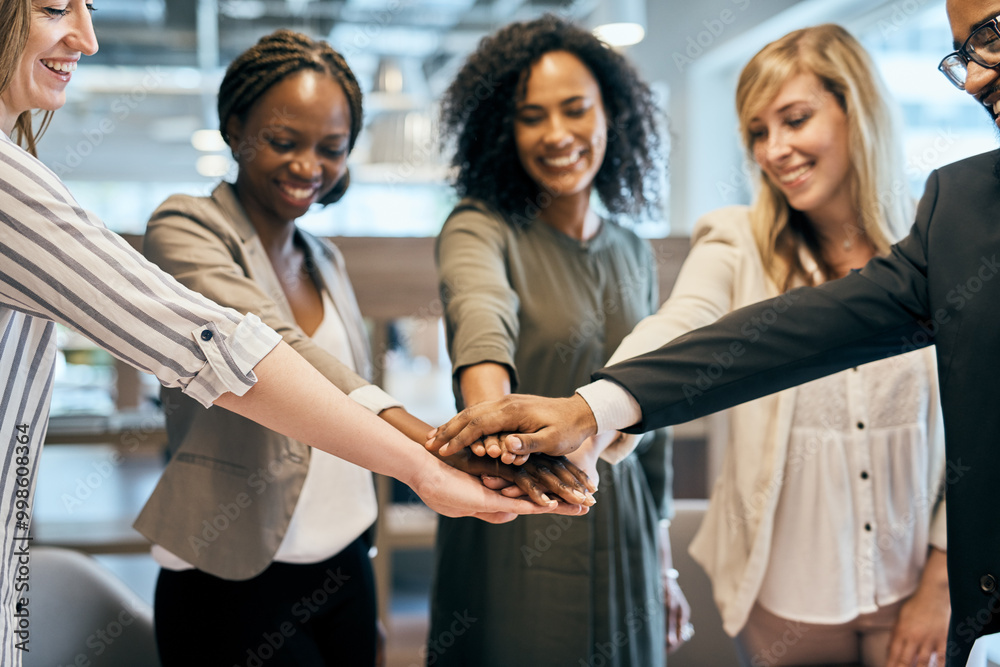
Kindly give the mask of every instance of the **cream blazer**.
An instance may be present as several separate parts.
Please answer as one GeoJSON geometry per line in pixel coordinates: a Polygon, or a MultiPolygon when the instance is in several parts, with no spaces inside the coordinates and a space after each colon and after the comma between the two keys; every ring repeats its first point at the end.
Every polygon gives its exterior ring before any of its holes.
{"type": "MultiPolygon", "coordinates": [[[[793,388],[728,409],[724,415],[731,445],[727,448],[720,476],[713,488],[709,508],[689,551],[710,577],[725,631],[735,637],[745,624],[764,579],[771,547],[774,517],[784,472],[797,389],[793,388]]],[[[656,313],[644,319],[621,344],[607,365],[656,349],[684,333],[711,323],[730,311],[780,294],[776,285],[767,277],[751,230],[747,206],[732,206],[710,212],[697,222],[692,234],[692,250],[683,265],[670,296],[656,313]]],[[[928,488],[937,489],[941,486],[945,463],[944,441],[933,347],[925,347],[918,353],[925,355],[932,403],[928,433],[930,457],[928,488]]],[[[946,550],[944,500],[932,510],[931,545],[946,550]]]]}

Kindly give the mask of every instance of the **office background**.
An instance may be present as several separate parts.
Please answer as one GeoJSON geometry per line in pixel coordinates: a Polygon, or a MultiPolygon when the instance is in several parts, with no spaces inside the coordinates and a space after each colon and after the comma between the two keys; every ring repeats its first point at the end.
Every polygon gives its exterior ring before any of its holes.
{"type": "MultiPolygon", "coordinates": [[[[264,34],[283,26],[326,39],[345,55],[365,89],[366,127],[351,158],[352,187],[340,204],[311,214],[302,222],[310,231],[342,239],[349,261],[408,267],[426,284],[434,280],[426,251],[454,201],[435,129],[437,100],[463,60],[482,37],[507,23],[551,12],[594,26],[614,13],[638,18],[646,38],[623,49],[652,85],[662,112],[667,146],[664,198],[659,219],[633,221],[640,233],[670,249],[683,248],[696,217],[722,205],[748,202],[751,182],[736,130],[733,92],[740,68],[762,45],[794,28],[830,21],[844,24],[874,55],[905,127],[908,185],[916,198],[932,168],[993,147],[997,139],[986,114],[935,70],[939,59],[952,48],[943,0],[437,0],[96,0],[95,26],[101,47],[96,55],[83,60],[68,91],[68,100],[40,144],[40,158],[65,180],[78,199],[115,229],[140,242],[146,218],[165,197],[178,191],[204,195],[236,168],[216,131],[215,93],[227,62],[264,34]]],[[[143,598],[150,599],[155,568],[129,524],[163,468],[155,380],[129,372],[66,330],[59,331],[64,357],[57,377],[52,442],[44,454],[36,495],[35,530],[39,541],[92,551],[143,598]]],[[[425,420],[437,424],[453,411],[448,363],[431,295],[405,293],[371,275],[352,276],[383,362],[380,381],[425,420]]],[[[429,548],[433,518],[403,502],[383,532],[390,536],[380,571],[383,601],[397,617],[396,636],[420,640],[429,574],[429,548]]],[[[712,422],[708,420],[680,428],[676,462],[680,496],[705,498],[720,454],[711,448],[712,422]]],[[[383,481],[382,500],[407,501],[406,494],[383,481]]],[[[680,250],[665,271],[675,270],[684,253],[680,250]]],[[[400,661],[413,648],[396,647],[400,661]]]]}

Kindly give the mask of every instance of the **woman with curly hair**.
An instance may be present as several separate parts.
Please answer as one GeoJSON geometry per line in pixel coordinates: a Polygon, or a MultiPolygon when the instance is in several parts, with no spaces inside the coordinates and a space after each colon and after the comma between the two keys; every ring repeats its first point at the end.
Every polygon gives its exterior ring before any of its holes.
{"type": "MultiPolygon", "coordinates": [[[[312,452],[303,444],[229,412],[203,409],[174,389],[163,390],[171,460],[135,525],[154,545],[152,554],[161,567],[155,599],[157,637],[162,665],[242,665],[253,652],[270,665],[371,667],[376,653],[376,608],[369,533],[378,511],[371,472],[326,452],[312,452]],[[261,642],[280,630],[280,647],[261,642]],[[210,602],[191,608],[194,596],[210,602]]],[[[255,313],[357,403],[413,438],[422,439],[430,428],[367,380],[372,365],[364,325],[338,249],[298,228],[295,222],[315,204],[333,205],[350,185],[347,159],[363,126],[362,91],[344,58],[327,43],[287,29],[264,36],[229,65],[219,91],[218,110],[221,132],[231,147],[238,167],[235,182],[221,182],[209,196],[173,195],[152,214],[143,245],[147,257],[187,286],[239,312],[255,313]]],[[[468,472],[513,475],[477,457],[448,457],[446,461],[468,472]]],[[[556,458],[545,463],[573,483],[556,458]]]]}
{"type": "MultiPolygon", "coordinates": [[[[436,251],[458,404],[472,405],[517,391],[552,396],[568,396],[606,361],[623,337],[658,305],[656,270],[650,247],[630,231],[592,208],[593,191],[612,215],[637,215],[655,209],[658,144],[652,95],[630,64],[585,30],[551,15],[531,22],[511,24],[479,44],[443,97],[443,131],[455,141],[456,188],[462,199],[445,222],[436,251]]],[[[663,520],[669,514],[670,458],[666,432],[651,433],[633,452],[593,441],[573,455],[579,465],[597,472],[604,490],[587,516],[564,520],[519,521],[516,526],[481,526],[462,520],[440,520],[427,664],[448,665],[574,667],[600,657],[606,665],[662,665],[687,620],[687,605],[673,577],[663,520]]],[[[506,462],[518,462],[491,437],[475,449],[506,462]]]]}

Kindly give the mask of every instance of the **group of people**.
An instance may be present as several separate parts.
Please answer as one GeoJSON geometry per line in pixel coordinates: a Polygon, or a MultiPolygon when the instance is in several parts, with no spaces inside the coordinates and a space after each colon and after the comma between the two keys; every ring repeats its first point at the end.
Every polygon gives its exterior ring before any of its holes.
{"type": "MultiPolygon", "coordinates": [[[[974,638],[999,629],[997,541],[990,528],[970,525],[990,507],[993,416],[992,220],[1000,203],[992,153],[932,174],[912,229],[913,201],[898,192],[904,162],[883,85],[869,57],[849,32],[832,24],[798,30],[762,48],[743,69],[735,95],[741,137],[758,173],[753,202],[708,213],[692,229],[692,247],[671,294],[661,305],[652,253],[626,220],[658,209],[659,121],[650,90],[627,59],[575,24],[552,16],[508,25],[480,42],[442,98],[442,130],[452,149],[457,204],[444,223],[435,248],[459,415],[434,430],[369,381],[370,360],[363,323],[338,250],[294,224],[314,205],[334,205],[350,186],[347,159],[363,126],[362,92],[347,62],[326,43],[285,29],[264,37],[230,64],[219,92],[219,125],[239,170],[206,197],[172,196],[150,218],[141,257],[76,204],[59,179],[33,157],[39,131],[61,105],[78,59],[98,49],[85,0],[0,0],[0,253],[0,364],[6,371],[0,438],[28,444],[24,456],[32,478],[45,429],[54,355],[53,322],[63,323],[159,379],[165,386],[170,462],[136,523],[161,567],[155,602],[157,641],[163,665],[239,665],[264,634],[289,623],[294,629],[269,665],[374,665],[382,661],[369,550],[377,510],[370,470],[403,480],[439,514],[427,664],[492,666],[661,665],[693,632],[670,551],[671,448],[666,426],[755,399],[728,411],[726,459],[692,552],[712,580],[715,601],[744,665],[964,665],[974,638]],[[242,512],[227,530],[205,537],[201,527],[231,502],[242,512]],[[304,613],[295,603],[327,584],[331,572],[342,573],[325,603],[304,613]],[[463,614],[474,619],[443,651],[436,640],[463,614]],[[948,294],[977,275],[983,288],[959,305],[948,294]],[[791,623],[802,629],[802,640],[768,653],[791,623]],[[483,78],[495,83],[488,101],[465,104],[483,78]],[[949,458],[963,461],[961,480],[946,477],[945,431],[949,458]],[[574,336],[581,322],[600,323],[594,336],[574,336]],[[551,535],[546,550],[530,549],[537,534],[551,535]],[[770,312],[767,330],[747,326],[770,312]],[[715,363],[712,383],[698,380],[715,363]]],[[[1000,4],[948,1],[956,51],[942,60],[941,72],[995,113],[1000,106],[1000,4]]],[[[0,579],[6,625],[17,602],[10,556],[18,532],[14,481],[1,481],[4,547],[0,579]]],[[[0,647],[1,664],[20,664],[13,645],[0,647]]]]}

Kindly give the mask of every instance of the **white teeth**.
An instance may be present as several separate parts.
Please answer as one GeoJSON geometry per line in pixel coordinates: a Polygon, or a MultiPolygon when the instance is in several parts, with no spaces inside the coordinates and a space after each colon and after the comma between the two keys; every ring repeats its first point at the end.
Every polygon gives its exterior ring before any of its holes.
{"type": "Polygon", "coordinates": [[[807,164],[790,173],[783,175],[779,179],[782,184],[787,184],[792,182],[799,178],[813,167],[807,164]]]}
{"type": "Polygon", "coordinates": [[[316,190],[314,189],[307,189],[293,188],[286,186],[282,186],[282,189],[290,196],[295,199],[304,200],[312,197],[316,190]]]}
{"type": "Polygon", "coordinates": [[[579,160],[580,156],[580,152],[576,152],[568,156],[559,158],[547,158],[543,160],[547,165],[559,168],[570,166],[579,160]]]}
{"type": "Polygon", "coordinates": [[[42,60],[41,62],[47,67],[54,70],[62,72],[74,72],[77,68],[77,61],[66,62],[50,61],[42,60]]]}

